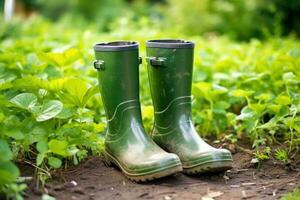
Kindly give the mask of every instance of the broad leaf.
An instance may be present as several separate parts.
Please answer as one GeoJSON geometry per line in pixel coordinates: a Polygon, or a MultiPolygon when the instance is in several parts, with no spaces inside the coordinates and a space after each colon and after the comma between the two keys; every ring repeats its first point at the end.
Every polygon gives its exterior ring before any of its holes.
{"type": "Polygon", "coordinates": [[[280,105],[289,105],[291,102],[291,100],[289,96],[285,95],[282,95],[278,96],[275,100],[276,103],[280,105]]]}
{"type": "Polygon", "coordinates": [[[47,140],[39,140],[41,141],[37,142],[36,146],[37,150],[41,153],[46,153],[48,149],[48,145],[47,140]]]}
{"type": "Polygon", "coordinates": [[[236,97],[247,97],[251,96],[254,92],[255,91],[248,91],[240,89],[239,89],[232,91],[232,95],[236,97]]]}
{"type": "Polygon", "coordinates": [[[90,87],[86,92],[82,100],[82,104],[85,105],[91,97],[98,93],[99,93],[99,87],[97,84],[96,86],[90,87]]]}
{"type": "Polygon", "coordinates": [[[7,184],[15,181],[16,179],[19,175],[19,170],[16,166],[16,165],[11,162],[7,161],[9,162],[0,162],[0,185],[7,184]]]}
{"type": "Polygon", "coordinates": [[[67,141],[62,141],[54,139],[52,139],[48,144],[49,150],[55,154],[60,155],[64,157],[65,157],[69,155],[68,148],[67,150],[68,146],[68,145],[67,141]]]}
{"type": "Polygon", "coordinates": [[[16,106],[30,111],[33,108],[37,102],[37,96],[35,94],[31,93],[21,93],[10,100],[10,102],[16,106]]]}
{"type": "Polygon", "coordinates": [[[6,135],[16,140],[19,140],[24,139],[24,135],[21,130],[17,129],[10,129],[5,131],[5,135],[6,135]]]}
{"type": "Polygon", "coordinates": [[[212,99],[211,94],[212,88],[213,88],[211,83],[205,82],[198,82],[194,84],[193,85],[193,94],[197,97],[204,97],[206,100],[211,101],[212,99]]]}
{"type": "Polygon", "coordinates": [[[143,119],[152,119],[154,115],[154,110],[153,106],[146,106],[142,108],[142,113],[143,119]]]}
{"type": "Polygon", "coordinates": [[[62,67],[66,67],[72,64],[76,61],[81,58],[80,52],[76,49],[72,48],[60,53],[53,52],[47,53],[43,53],[39,54],[39,58],[44,61],[48,63],[50,63],[55,66],[62,67]]]}
{"type": "Polygon", "coordinates": [[[60,79],[55,79],[50,81],[48,85],[48,88],[46,88],[50,91],[57,92],[63,89],[64,85],[69,79],[70,78],[58,78],[60,79]]]}
{"type": "Polygon", "coordinates": [[[60,101],[56,100],[51,100],[43,105],[39,113],[37,114],[36,119],[39,122],[48,120],[53,118],[59,114],[63,109],[63,105],[60,101]]]}
{"type": "Polygon", "coordinates": [[[68,108],[63,108],[63,109],[58,115],[57,114],[55,118],[62,119],[67,119],[71,117],[72,117],[75,112],[74,109],[68,108]]]}
{"type": "Polygon", "coordinates": [[[39,166],[43,163],[45,156],[45,154],[41,153],[40,152],[37,156],[36,161],[37,166],[39,166]]]}
{"type": "Polygon", "coordinates": [[[48,159],[48,163],[51,167],[56,168],[57,168],[61,167],[62,163],[62,162],[59,158],[53,157],[49,157],[48,159]]]}
{"type": "Polygon", "coordinates": [[[8,144],[5,140],[1,139],[0,140],[0,162],[5,162],[11,160],[13,156],[12,151],[10,149],[8,144]]]}

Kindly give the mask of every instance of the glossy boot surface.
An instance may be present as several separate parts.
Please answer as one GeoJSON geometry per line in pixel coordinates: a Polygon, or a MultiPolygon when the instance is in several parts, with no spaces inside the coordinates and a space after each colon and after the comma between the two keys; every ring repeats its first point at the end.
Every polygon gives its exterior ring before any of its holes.
{"type": "Polygon", "coordinates": [[[109,43],[101,43],[94,46],[96,59],[93,66],[98,70],[98,75],[100,91],[107,118],[107,129],[105,141],[105,157],[107,162],[114,164],[119,167],[128,178],[135,181],[145,181],[167,176],[182,171],[182,167],[179,159],[177,155],[166,152],[153,142],[150,136],[146,134],[142,122],[139,98],[139,65],[138,44],[135,42],[113,42],[109,43]]]}
{"type": "Polygon", "coordinates": [[[216,149],[208,144],[198,135],[192,122],[191,111],[191,87],[192,83],[194,43],[180,40],[151,40],[147,42],[147,51],[148,73],[150,84],[151,92],[155,113],[155,122],[153,130],[153,140],[161,147],[168,152],[174,153],[178,155],[182,163],[184,173],[191,174],[222,171],[232,168],[232,157],[230,152],[225,149],[216,149]]]}

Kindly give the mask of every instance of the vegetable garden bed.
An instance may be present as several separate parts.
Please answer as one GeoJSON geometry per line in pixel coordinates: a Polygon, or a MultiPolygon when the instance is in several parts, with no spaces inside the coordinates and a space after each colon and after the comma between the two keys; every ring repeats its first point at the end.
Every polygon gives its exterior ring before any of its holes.
{"type": "MultiPolygon", "coordinates": [[[[265,41],[254,40],[238,43],[223,37],[186,37],[196,43],[193,88],[193,119],[200,134],[216,145],[227,143],[235,146],[237,142],[242,142],[246,139],[250,141],[249,154],[238,152],[235,156],[235,168],[230,172],[226,173],[227,181],[223,174],[210,176],[188,177],[181,175],[142,185],[137,185],[126,180],[121,173],[103,166],[99,157],[103,149],[105,126],[105,118],[98,88],[97,75],[92,66],[94,42],[116,40],[137,40],[140,44],[141,57],[145,58],[145,40],[155,38],[183,37],[177,32],[151,31],[146,27],[125,26],[108,33],[98,33],[95,29],[87,27],[85,31],[79,30],[64,22],[54,24],[40,18],[5,23],[0,32],[0,192],[21,198],[25,187],[23,175],[34,177],[34,186],[29,185],[29,191],[39,185],[39,190],[60,197],[67,195],[74,195],[79,198],[84,198],[93,193],[102,197],[126,198],[130,194],[142,197],[165,198],[172,196],[185,197],[184,191],[196,198],[207,193],[208,188],[213,191],[219,191],[223,193],[220,198],[230,195],[251,195],[270,197],[270,193],[280,195],[299,185],[299,181],[293,181],[299,174],[299,167],[284,171],[290,166],[299,166],[300,127],[300,42],[294,38],[271,38],[265,41]],[[75,180],[82,189],[76,192],[74,188],[65,188],[65,183],[75,180]],[[249,167],[250,160],[266,170],[261,172],[249,167]],[[271,165],[274,160],[278,165],[271,165]],[[27,171],[28,166],[35,166],[27,171]]],[[[140,67],[141,101],[145,128],[150,133],[153,123],[153,112],[145,64],[140,67]]],[[[26,191],[30,198],[37,194],[26,191]]]]}

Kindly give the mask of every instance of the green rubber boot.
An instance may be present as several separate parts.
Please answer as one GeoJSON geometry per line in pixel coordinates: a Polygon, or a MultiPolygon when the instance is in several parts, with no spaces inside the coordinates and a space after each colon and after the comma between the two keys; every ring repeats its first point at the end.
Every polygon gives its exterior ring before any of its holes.
{"type": "Polygon", "coordinates": [[[222,171],[232,168],[232,157],[230,151],[223,149],[217,149],[211,146],[202,140],[196,131],[192,122],[191,111],[191,92],[193,64],[194,43],[181,40],[151,40],[147,42],[147,53],[148,73],[152,98],[155,112],[155,122],[153,130],[153,140],[161,147],[168,152],[177,154],[182,162],[183,172],[190,174],[222,171]]]}
{"type": "Polygon", "coordinates": [[[139,182],[146,181],[170,175],[182,171],[181,162],[177,155],[166,152],[156,144],[152,140],[150,136],[146,134],[142,122],[139,98],[139,62],[141,62],[138,53],[138,44],[135,42],[121,42],[99,43],[94,46],[96,61],[94,61],[94,66],[98,71],[99,84],[101,95],[107,118],[107,129],[105,141],[105,150],[104,154],[107,162],[114,164],[120,168],[125,175],[130,179],[139,182]]]}

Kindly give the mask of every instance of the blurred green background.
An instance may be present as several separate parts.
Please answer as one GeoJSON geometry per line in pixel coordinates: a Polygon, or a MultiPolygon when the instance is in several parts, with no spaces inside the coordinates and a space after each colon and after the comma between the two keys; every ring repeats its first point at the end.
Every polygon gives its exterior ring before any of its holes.
{"type": "MultiPolygon", "coordinates": [[[[79,28],[91,25],[96,27],[100,32],[109,32],[121,26],[127,25],[126,23],[134,24],[138,26],[142,24],[160,30],[172,30],[188,36],[193,35],[228,35],[230,38],[240,40],[248,40],[252,38],[258,38],[263,39],[267,37],[273,36],[299,35],[300,31],[300,0],[250,0],[246,1],[242,0],[145,0],[72,0],[65,1],[59,0],[16,0],[16,5],[15,14],[19,16],[26,17],[35,14],[39,14],[52,21],[64,20],[79,28]]],[[[5,3],[1,3],[1,9],[2,11],[5,3]]]]}

